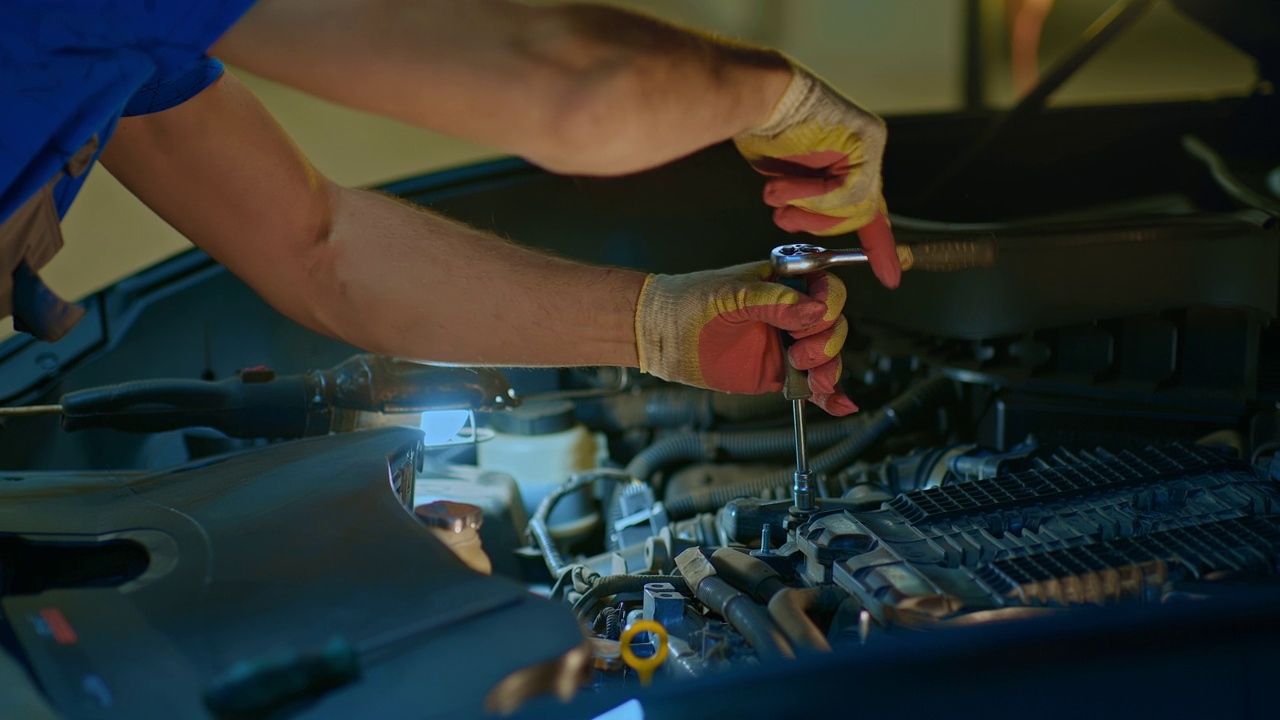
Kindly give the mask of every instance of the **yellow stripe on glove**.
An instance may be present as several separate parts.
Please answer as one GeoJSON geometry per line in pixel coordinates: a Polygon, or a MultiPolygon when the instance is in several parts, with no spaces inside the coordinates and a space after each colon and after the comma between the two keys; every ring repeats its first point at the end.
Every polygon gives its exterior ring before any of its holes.
{"type": "Polygon", "coordinates": [[[793,78],[764,125],[733,137],[737,148],[757,171],[771,178],[765,185],[764,201],[774,208],[774,221],[785,230],[827,236],[857,231],[876,275],[887,287],[897,287],[902,272],[885,215],[880,173],[887,136],[884,122],[839,93],[804,68],[792,62],[793,78]]]}

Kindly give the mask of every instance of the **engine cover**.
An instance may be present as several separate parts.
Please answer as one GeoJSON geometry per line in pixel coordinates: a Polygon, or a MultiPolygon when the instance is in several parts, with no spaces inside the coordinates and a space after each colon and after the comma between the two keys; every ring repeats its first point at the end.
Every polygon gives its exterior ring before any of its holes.
{"type": "Polygon", "coordinates": [[[421,433],[402,427],[303,439],[149,474],[9,474],[0,490],[0,567],[4,572],[3,609],[39,683],[61,714],[74,718],[206,717],[202,695],[232,668],[285,654],[311,652],[338,636],[362,649],[360,679],[293,708],[290,718],[400,717],[411,707],[416,717],[478,716],[507,680],[536,665],[544,678],[557,659],[580,645],[583,638],[571,614],[527,593],[515,582],[470,571],[403,506],[404,494],[412,496],[415,457],[420,451],[421,433]],[[423,700],[424,677],[450,690],[423,700]],[[475,647],[502,648],[501,652],[475,653],[475,647]]]}
{"type": "Polygon", "coordinates": [[[1197,445],[1173,445],[1136,452],[1059,453],[1032,461],[1035,466],[985,479],[908,492],[870,512],[843,511],[814,518],[797,539],[810,581],[832,581],[855,596],[880,624],[928,625],[974,612],[1016,608],[1160,601],[1187,583],[1274,573],[1280,535],[1280,517],[1276,516],[1280,490],[1272,479],[1250,465],[1197,445]]]}

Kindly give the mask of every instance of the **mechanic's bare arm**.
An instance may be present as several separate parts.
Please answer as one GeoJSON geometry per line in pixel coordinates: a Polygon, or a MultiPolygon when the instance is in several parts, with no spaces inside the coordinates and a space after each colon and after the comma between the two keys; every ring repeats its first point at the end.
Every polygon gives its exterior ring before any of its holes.
{"type": "Polygon", "coordinates": [[[246,282],[281,312],[309,327],[373,351],[414,359],[475,364],[576,365],[585,364],[636,365],[635,307],[645,276],[637,272],[586,266],[542,255],[377,194],[340,187],[327,180],[310,164],[252,94],[228,73],[196,97],[163,113],[122,119],[102,159],[109,170],[158,214],[246,282]]]}
{"type": "Polygon", "coordinates": [[[582,174],[620,174],[658,165],[760,125],[791,80],[792,69],[785,59],[773,52],[736,46],[618,9],[586,5],[530,6],[506,0],[261,0],[212,48],[211,53],[249,70],[328,99],[517,153],[553,171],[582,174]]]}

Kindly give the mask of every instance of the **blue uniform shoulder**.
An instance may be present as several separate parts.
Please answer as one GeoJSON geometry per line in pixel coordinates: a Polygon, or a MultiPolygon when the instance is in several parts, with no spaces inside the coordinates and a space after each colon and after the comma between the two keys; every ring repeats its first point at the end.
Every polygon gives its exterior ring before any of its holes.
{"type": "MultiPolygon", "coordinates": [[[[220,63],[205,56],[206,51],[252,4],[252,0],[7,0],[0,4],[0,107],[4,107],[0,145],[0,221],[47,182],[95,134],[104,144],[121,114],[155,112],[177,105],[206,88],[222,71],[220,63]]],[[[78,185],[58,191],[59,209],[64,212],[78,185]]]]}

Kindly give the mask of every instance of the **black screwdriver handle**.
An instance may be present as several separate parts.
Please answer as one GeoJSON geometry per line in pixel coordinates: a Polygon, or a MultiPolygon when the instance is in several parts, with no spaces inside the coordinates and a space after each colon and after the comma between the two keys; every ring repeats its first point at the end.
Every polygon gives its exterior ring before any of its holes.
{"type": "Polygon", "coordinates": [[[296,375],[257,381],[236,377],[220,381],[174,380],[144,380],[88,389],[67,394],[61,400],[63,410],[62,427],[69,431],[91,428],[108,428],[131,432],[159,432],[191,427],[211,427],[234,437],[250,438],[261,437],[295,438],[308,435],[308,424],[314,425],[306,375],[296,375]]]}

